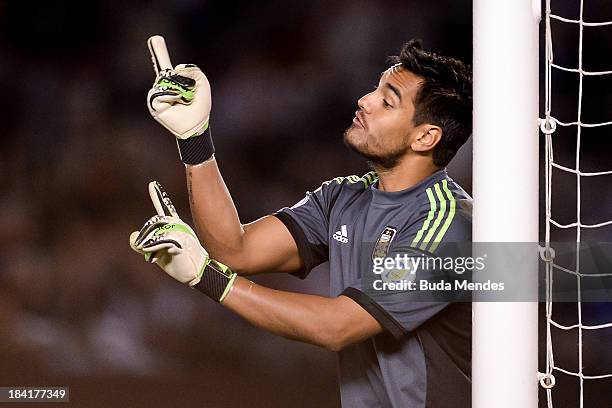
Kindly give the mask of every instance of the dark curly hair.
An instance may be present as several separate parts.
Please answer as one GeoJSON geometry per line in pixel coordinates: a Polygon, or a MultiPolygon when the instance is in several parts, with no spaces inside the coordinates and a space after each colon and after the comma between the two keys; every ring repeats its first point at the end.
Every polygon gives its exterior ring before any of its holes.
{"type": "Polygon", "coordinates": [[[465,143],[472,133],[472,77],[471,68],[459,60],[423,50],[421,40],[411,40],[403,45],[399,56],[390,56],[390,63],[399,64],[406,69],[423,78],[423,80],[414,100],[415,110],[413,121],[415,126],[426,123],[439,126],[443,132],[441,139],[433,150],[433,161],[436,166],[444,167],[449,163],[461,146],[465,143]]]}

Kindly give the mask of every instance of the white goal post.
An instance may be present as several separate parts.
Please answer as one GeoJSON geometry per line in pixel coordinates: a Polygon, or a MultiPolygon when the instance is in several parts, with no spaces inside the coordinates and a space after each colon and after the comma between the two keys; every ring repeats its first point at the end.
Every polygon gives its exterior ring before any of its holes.
{"type": "MultiPolygon", "coordinates": [[[[473,0],[473,42],[474,46],[473,69],[474,80],[473,173],[473,241],[493,243],[502,242],[538,243],[538,202],[539,162],[538,139],[538,63],[539,25],[541,10],[540,0],[473,0]]],[[[538,403],[538,303],[534,301],[519,302],[473,302],[472,407],[477,408],[536,408],[538,403]]],[[[529,284],[537,289],[537,274],[529,284]]]]}

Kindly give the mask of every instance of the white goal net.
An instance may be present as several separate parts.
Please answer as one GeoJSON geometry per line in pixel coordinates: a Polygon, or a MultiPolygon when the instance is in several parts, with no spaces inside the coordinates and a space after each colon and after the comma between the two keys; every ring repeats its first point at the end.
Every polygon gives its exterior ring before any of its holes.
{"type": "MultiPolygon", "coordinates": [[[[585,240],[611,241],[612,219],[600,219],[609,216],[604,210],[596,220],[596,211],[584,208],[584,202],[598,202],[605,208],[607,200],[605,194],[594,198],[592,190],[584,191],[584,184],[595,178],[609,178],[599,184],[605,186],[612,186],[612,162],[608,153],[607,169],[604,160],[596,162],[600,168],[596,168],[582,157],[581,149],[585,143],[586,132],[590,129],[601,128],[597,135],[612,137],[612,109],[599,109],[609,116],[593,120],[585,117],[585,81],[598,77],[612,75],[612,60],[609,48],[601,50],[609,64],[609,69],[593,69],[585,64],[584,51],[588,39],[612,34],[612,21],[593,21],[585,15],[585,0],[575,2],[577,15],[573,16],[561,15],[562,8],[550,0],[546,0],[545,21],[545,96],[544,117],[540,121],[545,143],[545,247],[555,247],[551,240],[569,239],[570,232],[575,240],[575,262],[570,266],[558,263],[552,252],[546,251],[543,257],[546,264],[546,358],[544,372],[540,373],[540,383],[546,391],[546,403],[548,407],[589,406],[585,397],[588,382],[609,381],[606,386],[608,397],[598,396],[595,401],[607,401],[605,406],[612,406],[612,366],[599,365],[585,366],[585,337],[597,331],[608,330],[608,335],[599,339],[612,339],[612,316],[608,315],[595,324],[589,323],[585,316],[585,306],[589,300],[584,297],[583,289],[589,279],[608,279],[612,277],[612,270],[604,270],[597,273],[587,273],[581,269],[580,249],[585,240]],[[553,315],[553,308],[564,307],[568,311],[567,304],[559,305],[554,302],[555,279],[559,274],[570,275],[575,281],[577,299],[570,307],[575,307],[573,321],[561,321],[553,315]],[[553,80],[556,75],[572,75],[576,78],[577,94],[574,103],[574,117],[569,119],[562,117],[560,111],[568,112],[567,106],[558,107],[555,86],[564,86],[553,80]],[[559,32],[575,29],[577,33],[577,57],[573,66],[557,60],[553,54],[553,49],[560,47],[574,47],[574,43],[567,44],[567,34],[557,34],[556,26],[561,26],[559,32]],[[568,402],[559,388],[559,380],[564,375],[577,381],[577,401],[568,402]],[[575,353],[575,363],[570,367],[556,361],[555,353],[562,354],[575,353]],[[576,214],[569,220],[561,220],[558,209],[569,206],[576,214]],[[568,157],[568,135],[572,137],[573,164],[557,158],[561,155],[568,157]],[[571,348],[567,347],[568,342],[564,341],[563,349],[558,339],[566,334],[576,339],[571,348]],[[565,185],[553,184],[555,178],[562,180],[565,185]],[[568,191],[573,191],[575,185],[575,196],[569,197],[568,191]],[[600,234],[591,234],[595,230],[600,230],[600,234]],[[555,188],[564,190],[561,195],[555,188]]],[[[603,354],[599,361],[604,361],[612,348],[610,344],[598,344],[603,354]]],[[[600,304],[599,308],[610,311],[610,305],[600,304]]],[[[609,94],[611,90],[604,87],[600,92],[609,94]]]]}

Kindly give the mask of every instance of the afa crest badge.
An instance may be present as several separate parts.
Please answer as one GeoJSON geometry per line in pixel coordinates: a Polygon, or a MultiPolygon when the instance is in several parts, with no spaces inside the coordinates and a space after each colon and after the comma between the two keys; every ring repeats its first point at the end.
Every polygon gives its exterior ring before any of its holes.
{"type": "Polygon", "coordinates": [[[376,258],[382,258],[386,257],[389,251],[390,245],[394,238],[397,232],[396,228],[390,226],[386,226],[377,241],[374,247],[372,255],[372,261],[376,258]]]}

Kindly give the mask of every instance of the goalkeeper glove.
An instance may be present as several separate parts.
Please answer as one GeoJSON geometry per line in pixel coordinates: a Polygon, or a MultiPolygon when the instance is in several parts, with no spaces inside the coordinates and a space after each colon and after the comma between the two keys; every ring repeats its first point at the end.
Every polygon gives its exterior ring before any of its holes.
{"type": "Polygon", "coordinates": [[[207,251],[201,246],[195,233],[190,226],[180,219],[171,201],[159,183],[154,181],[149,184],[149,194],[158,214],[150,218],[139,231],[133,232],[130,236],[130,245],[133,250],[143,255],[148,262],[156,263],[169,275],[181,283],[187,283],[190,287],[194,287],[218,302],[222,302],[229,292],[237,275],[229,267],[209,258],[207,251]]]}
{"type": "Polygon", "coordinates": [[[212,100],[210,85],[205,75],[195,64],[183,64],[172,67],[164,39],[160,36],[154,36],[148,39],[148,46],[151,54],[156,77],[155,81],[147,96],[147,105],[153,118],[176,136],[181,160],[186,164],[195,165],[208,160],[214,153],[214,147],[210,133],[209,123],[212,100]]]}

